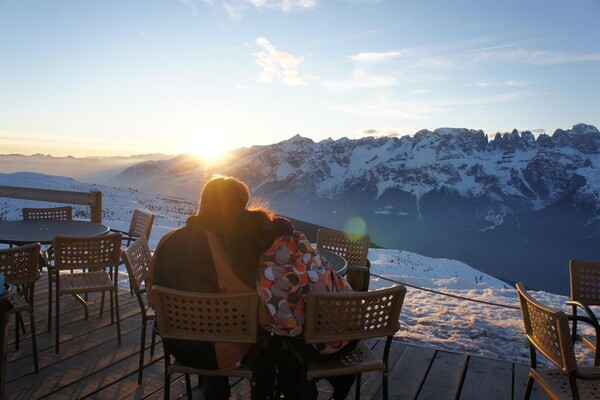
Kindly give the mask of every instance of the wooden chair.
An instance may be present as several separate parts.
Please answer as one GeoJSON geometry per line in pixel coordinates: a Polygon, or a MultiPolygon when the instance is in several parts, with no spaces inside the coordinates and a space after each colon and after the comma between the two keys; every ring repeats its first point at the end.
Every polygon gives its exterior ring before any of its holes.
{"type": "MultiPolygon", "coordinates": [[[[596,316],[590,306],[600,306],[600,291],[597,290],[600,286],[600,263],[596,263],[579,260],[570,260],[570,284],[571,300],[566,302],[568,305],[572,306],[572,315],[577,316],[579,307],[584,311],[586,316],[592,320],[597,325],[599,324],[596,316]]],[[[598,338],[594,340],[588,337],[578,334],[577,329],[577,320],[572,320],[572,335],[573,341],[579,340],[595,353],[595,365],[598,366],[600,362],[600,355],[597,344],[598,338]]]]}
{"type": "Polygon", "coordinates": [[[22,215],[24,220],[72,220],[72,206],[62,206],[64,207],[42,208],[22,208],[22,215]]]}
{"type": "MultiPolygon", "coordinates": [[[[34,304],[34,293],[35,283],[39,276],[38,266],[41,248],[39,243],[25,245],[4,249],[0,249],[0,273],[4,274],[6,281],[11,284],[15,285],[18,289],[18,293],[15,299],[14,309],[10,312],[16,314],[16,321],[20,318],[22,312],[27,312],[29,315],[34,363],[35,373],[39,372],[36,329],[35,325],[34,304]]],[[[20,330],[18,322],[15,331],[16,349],[20,349],[20,330]]]]}
{"type": "Polygon", "coordinates": [[[171,363],[171,354],[165,340],[186,340],[195,341],[247,343],[256,345],[258,334],[258,294],[254,291],[231,293],[199,293],[183,291],[167,288],[156,285],[152,289],[153,305],[155,309],[159,333],[162,338],[165,356],[165,375],[164,398],[169,400],[170,394],[170,375],[176,373],[185,374],[188,399],[192,398],[189,374],[195,374],[206,376],[231,376],[251,379],[251,397],[256,399],[256,385],[254,380],[255,374],[253,370],[252,357],[247,357],[242,365],[238,369],[223,371],[198,369],[187,366],[175,360],[171,363]]]}
{"type": "MultiPolygon", "coordinates": [[[[526,291],[522,283],[516,284],[526,333],[530,350],[531,366],[525,397],[526,400],[530,397],[534,381],[537,381],[544,391],[554,399],[595,399],[600,398],[600,367],[578,367],[576,359],[568,321],[573,318],[580,321],[591,322],[589,318],[581,316],[567,316],[564,312],[556,310],[537,301],[526,291]],[[545,357],[558,368],[537,368],[537,350],[545,357]]],[[[600,330],[596,325],[596,334],[600,336],[600,330]]]]}
{"type": "MultiPolygon", "coordinates": [[[[64,206],[62,207],[40,208],[22,208],[22,214],[23,220],[60,220],[58,221],[72,220],[72,206],[64,206]]],[[[41,259],[42,263],[39,264],[40,272],[44,266],[50,269],[50,264],[46,262],[52,258],[53,254],[53,246],[52,245],[45,247],[45,258],[41,259]]]]}
{"type": "MultiPolygon", "coordinates": [[[[146,238],[142,237],[134,242],[121,253],[121,257],[126,266],[130,282],[138,301],[141,310],[142,324],[138,377],[138,384],[142,383],[146,337],[146,330],[148,321],[152,321],[156,318],[152,308],[148,306],[144,296],[146,289],[144,285],[147,273],[147,269],[152,257],[146,238]]],[[[154,353],[155,341],[155,333],[153,329],[151,343],[150,354],[152,358],[154,353]]]]}
{"type": "Polygon", "coordinates": [[[112,232],[120,232],[123,236],[123,242],[124,246],[129,246],[131,242],[143,237],[149,240],[152,229],[155,216],[153,213],[139,209],[135,209],[133,213],[128,231],[123,231],[115,229],[111,229],[112,232]]]}
{"type": "Polygon", "coordinates": [[[369,371],[381,371],[383,375],[383,400],[388,399],[388,356],[394,334],[399,330],[399,316],[407,289],[400,285],[375,291],[342,293],[337,292],[321,293],[309,293],[307,297],[304,330],[304,337],[307,348],[303,361],[305,372],[303,383],[303,398],[307,398],[307,381],[326,377],[357,374],[355,387],[356,399],[360,399],[361,373],[369,371]],[[342,351],[336,360],[330,354],[325,361],[318,356],[313,355],[308,346],[314,344],[341,341],[352,341],[359,340],[357,345],[350,352],[342,351]],[[363,339],[386,336],[386,341],[382,359],[375,355],[363,339]]]}
{"type": "Polygon", "coordinates": [[[348,263],[346,278],[348,282],[355,291],[367,291],[369,287],[370,275],[370,263],[367,257],[371,240],[369,234],[357,235],[321,228],[317,234],[317,248],[327,250],[343,257],[348,263]]]}
{"type": "MultiPolygon", "coordinates": [[[[106,235],[90,237],[69,237],[57,236],[54,240],[55,257],[53,270],[55,283],[55,315],[56,327],[55,350],[57,354],[60,349],[60,297],[64,295],[74,295],[83,305],[85,309],[85,318],[87,321],[89,315],[87,302],[79,295],[85,293],[110,291],[113,295],[110,302],[111,308],[111,325],[116,319],[118,344],[121,343],[117,277],[117,269],[120,262],[120,248],[122,240],[121,232],[106,235]],[[60,273],[67,270],[76,271],[72,273],[60,273]]],[[[51,314],[51,300],[49,306],[49,314],[51,314]]]]}
{"type": "MultiPolygon", "coordinates": [[[[119,232],[123,234],[123,246],[125,247],[129,246],[131,242],[143,237],[149,241],[155,215],[151,212],[139,209],[135,209],[133,213],[128,231],[123,231],[115,229],[109,229],[113,232],[119,232]]],[[[134,290],[132,282],[130,282],[130,292],[133,296],[134,290]]]]}

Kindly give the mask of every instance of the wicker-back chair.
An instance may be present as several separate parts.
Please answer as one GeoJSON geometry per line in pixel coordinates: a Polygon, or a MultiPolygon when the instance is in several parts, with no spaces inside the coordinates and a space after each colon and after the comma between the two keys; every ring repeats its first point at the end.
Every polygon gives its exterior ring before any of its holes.
{"type": "MultiPolygon", "coordinates": [[[[600,263],[591,262],[573,259],[575,260],[570,260],[570,286],[571,300],[566,303],[572,307],[572,315],[578,315],[578,310],[580,307],[591,320],[598,324],[598,320],[590,306],[600,306],[600,291],[597,290],[600,286],[600,263]]],[[[572,321],[572,335],[573,341],[579,340],[595,353],[595,364],[597,367],[600,363],[600,350],[597,345],[597,341],[583,335],[579,335],[577,331],[577,320],[572,321]]]]}
{"type": "Polygon", "coordinates": [[[152,299],[155,310],[159,333],[162,338],[165,356],[165,378],[164,395],[165,399],[169,399],[170,389],[170,375],[174,373],[182,373],[186,375],[186,382],[188,398],[192,398],[189,375],[194,374],[210,376],[231,376],[247,378],[251,380],[252,398],[256,397],[253,367],[249,356],[240,368],[232,370],[208,370],[192,368],[181,363],[175,359],[171,364],[171,356],[166,340],[171,339],[180,340],[245,343],[256,344],[258,336],[258,294],[254,291],[231,293],[200,293],[176,290],[157,285],[152,287],[152,299]]]}
{"type": "Polygon", "coordinates": [[[317,237],[317,248],[326,250],[339,255],[347,260],[348,266],[346,277],[347,281],[355,291],[367,291],[369,287],[370,275],[370,263],[368,259],[368,252],[371,240],[369,234],[358,235],[337,231],[322,228],[318,230],[317,237]]]}
{"type": "MultiPolygon", "coordinates": [[[[145,282],[148,266],[152,257],[146,238],[143,237],[138,239],[129,246],[122,252],[121,256],[126,266],[131,286],[137,298],[141,310],[142,324],[138,377],[138,384],[142,383],[146,337],[147,322],[155,320],[155,315],[152,308],[148,306],[144,294],[146,293],[145,282]]],[[[151,343],[150,354],[152,358],[154,353],[155,341],[155,333],[153,329],[151,343]]]]}
{"type": "MultiPolygon", "coordinates": [[[[145,238],[149,241],[155,216],[152,212],[139,209],[135,209],[133,213],[130,225],[127,231],[123,231],[111,228],[111,232],[118,232],[123,235],[122,244],[125,247],[129,246],[131,243],[139,238],[145,238]]],[[[130,291],[133,296],[134,290],[133,282],[130,282],[130,291]]]]}
{"type": "MultiPolygon", "coordinates": [[[[600,367],[578,367],[569,328],[569,319],[575,318],[541,303],[533,298],[525,289],[521,282],[516,285],[521,307],[525,330],[530,349],[531,365],[525,399],[529,399],[534,380],[554,399],[585,399],[600,398],[600,367]],[[536,350],[544,356],[558,368],[537,368],[537,357],[536,350]]],[[[586,317],[578,316],[577,320],[589,322],[586,317]]],[[[596,329],[597,335],[600,330],[596,329]]]]}
{"type": "Polygon", "coordinates": [[[63,207],[41,208],[22,208],[22,215],[24,220],[72,220],[72,206],[64,206],[63,207]]]}
{"type": "Polygon", "coordinates": [[[307,297],[304,335],[306,346],[321,343],[359,340],[357,345],[350,352],[342,351],[340,356],[336,361],[330,354],[325,362],[307,349],[304,362],[305,368],[305,376],[303,380],[303,398],[307,397],[307,381],[332,376],[357,374],[355,389],[356,399],[360,399],[361,373],[369,371],[383,371],[383,400],[388,398],[388,384],[387,380],[389,351],[394,334],[399,328],[399,317],[406,292],[406,287],[399,285],[390,288],[366,292],[341,293],[337,292],[321,293],[310,292],[307,297]],[[377,357],[362,339],[387,337],[382,358],[377,357]]]}
{"type": "MultiPolygon", "coordinates": [[[[53,272],[55,284],[55,316],[56,326],[55,349],[58,354],[60,347],[60,297],[64,295],[73,295],[84,305],[86,321],[89,314],[87,304],[80,294],[94,292],[102,292],[103,296],[105,291],[111,292],[110,304],[111,308],[111,324],[113,324],[116,317],[118,343],[121,344],[119,308],[117,283],[118,277],[116,272],[120,261],[122,235],[118,233],[90,237],[71,237],[57,236],[54,240],[54,247],[55,255],[53,272]],[[60,273],[67,270],[74,273],[60,273]]],[[[49,310],[51,314],[51,302],[49,301],[49,310]]]]}
{"type": "Polygon", "coordinates": [[[115,229],[110,230],[114,232],[119,232],[123,234],[123,244],[128,247],[131,243],[131,242],[143,237],[149,240],[152,229],[155,216],[152,212],[139,209],[135,209],[133,213],[128,231],[122,231],[115,229]]]}
{"type": "MultiPolygon", "coordinates": [[[[41,246],[39,243],[34,243],[5,249],[0,249],[0,273],[4,274],[6,282],[15,285],[18,289],[18,294],[15,299],[14,307],[11,312],[17,316],[17,320],[21,318],[21,313],[26,311],[29,315],[35,373],[39,372],[36,329],[35,325],[34,306],[34,295],[35,283],[39,276],[38,264],[40,256],[41,246]]],[[[20,331],[18,323],[15,330],[16,349],[20,349],[20,331]]]]}

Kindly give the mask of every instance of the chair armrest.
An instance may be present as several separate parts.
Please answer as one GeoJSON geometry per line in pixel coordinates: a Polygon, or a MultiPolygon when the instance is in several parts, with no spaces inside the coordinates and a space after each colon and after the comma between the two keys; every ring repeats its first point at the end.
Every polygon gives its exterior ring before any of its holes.
{"type": "Polygon", "coordinates": [[[48,250],[42,250],[40,253],[41,259],[44,265],[45,266],[49,269],[51,268],[50,257],[48,253],[48,250]]]}
{"type": "MultiPolygon", "coordinates": [[[[594,349],[593,347],[594,354],[594,365],[597,366],[600,364],[600,326],[598,323],[597,319],[579,315],[567,315],[567,319],[570,321],[578,321],[585,322],[591,325],[595,330],[596,337],[594,349]]],[[[580,379],[586,379],[585,377],[580,379]]],[[[575,340],[575,337],[572,338],[575,340]]]]}
{"type": "Polygon", "coordinates": [[[592,373],[588,372],[574,371],[570,373],[570,375],[578,379],[585,380],[600,380],[600,370],[599,368],[598,372],[594,372],[592,373]]]}
{"type": "Polygon", "coordinates": [[[575,307],[579,307],[583,309],[591,320],[593,320],[595,325],[599,325],[598,321],[593,311],[586,305],[582,303],[577,301],[570,300],[565,302],[567,303],[565,304],[575,307]]]}
{"type": "Polygon", "coordinates": [[[578,321],[585,322],[589,324],[595,329],[597,338],[600,338],[600,325],[596,319],[597,318],[591,318],[586,316],[578,315],[567,315],[567,319],[570,321],[578,321]]]}
{"type": "Polygon", "coordinates": [[[356,271],[360,271],[369,272],[370,270],[369,268],[365,266],[355,265],[349,265],[346,270],[347,272],[352,270],[356,271]]]}

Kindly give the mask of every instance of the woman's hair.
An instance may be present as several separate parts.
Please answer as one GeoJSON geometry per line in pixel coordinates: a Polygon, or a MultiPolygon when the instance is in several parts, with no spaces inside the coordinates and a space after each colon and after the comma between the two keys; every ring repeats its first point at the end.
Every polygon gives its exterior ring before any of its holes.
{"type": "Polygon", "coordinates": [[[203,227],[216,235],[231,260],[236,274],[245,282],[251,286],[255,286],[256,270],[260,256],[264,250],[261,241],[270,228],[270,223],[275,215],[263,207],[255,207],[247,209],[250,198],[250,192],[248,186],[237,178],[220,176],[212,179],[206,183],[202,191],[198,214],[198,218],[203,227]]]}

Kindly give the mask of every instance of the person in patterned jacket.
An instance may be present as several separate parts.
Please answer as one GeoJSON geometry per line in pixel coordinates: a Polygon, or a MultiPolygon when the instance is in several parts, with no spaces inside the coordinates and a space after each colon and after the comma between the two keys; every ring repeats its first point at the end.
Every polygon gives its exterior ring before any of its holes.
{"type": "MultiPolygon", "coordinates": [[[[278,369],[278,379],[281,383],[281,387],[286,400],[305,400],[316,399],[318,395],[315,382],[309,384],[309,399],[300,399],[302,391],[299,376],[302,376],[302,368],[299,361],[303,353],[304,343],[298,339],[302,334],[305,312],[305,302],[307,294],[312,291],[323,292],[347,292],[352,290],[349,284],[330,267],[326,258],[321,256],[318,250],[314,249],[303,233],[297,232],[278,237],[262,255],[257,285],[263,302],[266,306],[272,318],[271,322],[263,327],[273,334],[282,337],[282,349],[278,369]]],[[[333,399],[345,399],[355,379],[355,375],[326,378],[334,388],[333,399]]],[[[342,351],[349,351],[356,343],[340,342],[331,342],[313,349],[322,357],[342,351]]]]}

